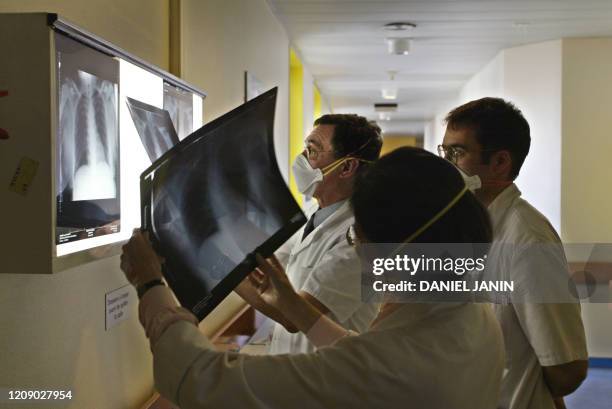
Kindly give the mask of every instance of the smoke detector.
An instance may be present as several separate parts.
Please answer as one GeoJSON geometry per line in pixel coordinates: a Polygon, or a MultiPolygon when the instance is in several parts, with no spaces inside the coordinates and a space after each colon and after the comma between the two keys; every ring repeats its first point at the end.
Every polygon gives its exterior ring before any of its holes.
{"type": "Polygon", "coordinates": [[[409,31],[415,28],[416,24],[408,22],[392,22],[383,26],[383,29],[390,34],[385,40],[386,41],[389,54],[398,55],[405,55],[409,54],[411,46],[411,39],[405,35],[407,31],[409,31]]]}
{"type": "Polygon", "coordinates": [[[416,28],[416,24],[408,22],[390,22],[392,23],[385,24],[383,27],[385,31],[393,32],[406,31],[416,28]]]}

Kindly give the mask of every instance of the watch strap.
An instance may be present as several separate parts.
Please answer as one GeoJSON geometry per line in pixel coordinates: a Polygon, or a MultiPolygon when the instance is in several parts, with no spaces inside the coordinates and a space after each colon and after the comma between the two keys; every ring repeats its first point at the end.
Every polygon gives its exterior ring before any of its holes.
{"type": "Polygon", "coordinates": [[[140,285],[136,288],[138,297],[140,300],[148,290],[156,286],[160,285],[164,286],[166,284],[160,279],[156,279],[147,282],[141,285],[140,285]]]}

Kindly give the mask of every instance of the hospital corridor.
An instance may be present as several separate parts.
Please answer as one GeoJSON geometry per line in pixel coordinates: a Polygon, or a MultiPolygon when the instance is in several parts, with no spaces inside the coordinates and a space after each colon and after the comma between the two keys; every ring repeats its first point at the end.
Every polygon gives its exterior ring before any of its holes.
{"type": "Polygon", "coordinates": [[[0,1],[0,339],[0,409],[185,409],[218,408],[281,409],[392,408],[439,409],[611,409],[612,399],[612,2],[604,0],[4,0],[0,1]]]}

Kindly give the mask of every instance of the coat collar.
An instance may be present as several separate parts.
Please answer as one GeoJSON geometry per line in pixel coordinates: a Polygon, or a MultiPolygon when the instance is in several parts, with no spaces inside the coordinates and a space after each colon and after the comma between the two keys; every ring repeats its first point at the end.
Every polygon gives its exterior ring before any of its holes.
{"type": "Polygon", "coordinates": [[[301,238],[301,234],[303,231],[303,227],[300,231],[300,235],[292,253],[295,255],[299,253],[310,246],[311,243],[315,242],[324,234],[342,223],[353,216],[349,201],[347,200],[338,208],[310,233],[302,242],[301,238]]]}
{"type": "Polygon", "coordinates": [[[494,232],[498,231],[499,227],[503,222],[508,211],[513,205],[517,199],[522,195],[516,184],[513,183],[507,187],[489,204],[488,208],[494,232]]]}

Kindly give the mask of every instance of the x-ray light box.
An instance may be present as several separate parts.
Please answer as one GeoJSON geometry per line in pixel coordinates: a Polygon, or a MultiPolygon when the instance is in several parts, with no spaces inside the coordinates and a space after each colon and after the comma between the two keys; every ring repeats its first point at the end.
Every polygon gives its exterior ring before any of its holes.
{"type": "Polygon", "coordinates": [[[167,109],[181,138],[202,126],[203,92],[174,76],[133,56],[116,46],[52,14],[42,13],[0,14],[0,47],[3,51],[3,63],[0,67],[1,89],[6,96],[0,99],[0,125],[10,135],[2,141],[0,173],[5,179],[20,181],[20,188],[0,190],[3,207],[0,218],[4,233],[1,244],[10,256],[0,268],[1,273],[52,273],[103,257],[118,254],[122,242],[129,238],[133,228],[140,226],[139,174],[152,163],[130,115],[128,98],[160,110],[167,109]]]}

